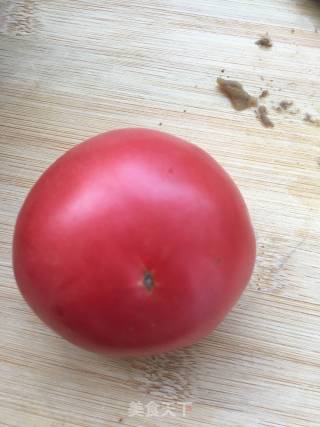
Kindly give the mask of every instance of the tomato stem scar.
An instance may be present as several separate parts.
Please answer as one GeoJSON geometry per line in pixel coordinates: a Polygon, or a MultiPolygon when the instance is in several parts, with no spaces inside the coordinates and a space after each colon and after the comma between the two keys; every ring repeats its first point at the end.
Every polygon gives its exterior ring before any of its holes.
{"type": "Polygon", "coordinates": [[[147,290],[151,292],[154,287],[154,278],[152,273],[147,271],[147,272],[144,273],[143,283],[147,290]]]}

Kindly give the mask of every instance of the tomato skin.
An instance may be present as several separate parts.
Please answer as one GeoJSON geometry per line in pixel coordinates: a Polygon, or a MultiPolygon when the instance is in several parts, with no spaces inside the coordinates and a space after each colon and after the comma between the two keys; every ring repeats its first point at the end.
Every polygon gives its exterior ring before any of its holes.
{"type": "Polygon", "coordinates": [[[29,193],[19,214],[14,235],[13,262],[16,280],[23,296],[40,318],[52,328],[73,343],[93,351],[123,356],[152,354],[167,351],[190,344],[207,334],[222,320],[240,296],[251,276],[255,259],[255,238],[247,210],[239,191],[229,176],[212,158],[199,148],[171,135],[146,129],[124,129],[101,134],[71,149],[48,168],[29,193]]]}

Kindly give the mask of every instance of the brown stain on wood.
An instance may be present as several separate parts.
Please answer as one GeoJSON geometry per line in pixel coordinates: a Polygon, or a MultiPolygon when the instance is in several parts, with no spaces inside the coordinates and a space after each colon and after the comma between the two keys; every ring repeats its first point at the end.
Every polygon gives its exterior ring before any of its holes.
{"type": "Polygon", "coordinates": [[[240,111],[253,107],[257,106],[257,98],[252,96],[245,90],[240,82],[233,80],[228,79],[224,79],[218,76],[217,80],[218,88],[224,95],[228,97],[231,103],[235,110],[240,111]]]}

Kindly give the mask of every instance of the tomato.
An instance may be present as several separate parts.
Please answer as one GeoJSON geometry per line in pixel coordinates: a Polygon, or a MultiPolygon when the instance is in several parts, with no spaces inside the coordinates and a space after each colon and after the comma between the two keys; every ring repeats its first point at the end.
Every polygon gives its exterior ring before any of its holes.
{"type": "Polygon", "coordinates": [[[37,315],[52,328],[71,342],[93,351],[116,355],[144,355],[167,351],[190,344],[212,331],[236,302],[251,276],[255,259],[255,240],[253,230],[245,204],[238,189],[226,172],[208,155],[198,147],[168,134],[145,129],[122,129],[99,135],[71,149],[45,171],[27,197],[17,219],[13,249],[13,260],[15,276],[22,294],[37,315]]]}

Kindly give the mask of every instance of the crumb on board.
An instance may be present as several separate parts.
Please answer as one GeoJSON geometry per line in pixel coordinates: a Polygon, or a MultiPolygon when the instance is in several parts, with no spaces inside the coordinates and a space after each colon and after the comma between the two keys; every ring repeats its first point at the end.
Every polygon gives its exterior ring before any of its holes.
{"type": "Polygon", "coordinates": [[[288,111],[293,105],[293,101],[283,100],[278,104],[278,106],[274,108],[277,112],[281,112],[288,111]]]}
{"type": "Polygon", "coordinates": [[[283,100],[275,107],[272,108],[279,113],[281,113],[285,112],[292,115],[295,115],[301,112],[299,108],[293,108],[295,109],[290,108],[294,105],[294,102],[293,101],[283,100]]]}
{"type": "Polygon", "coordinates": [[[120,423],[123,421],[123,417],[120,417],[118,420],[119,424],[120,423]]]}
{"type": "Polygon", "coordinates": [[[243,86],[238,82],[233,80],[229,80],[218,78],[217,81],[218,86],[222,93],[223,93],[228,97],[231,102],[233,107],[238,111],[241,111],[253,107],[257,106],[257,99],[248,94],[243,88],[243,86]]]}
{"type": "Polygon", "coordinates": [[[300,109],[298,108],[294,109],[296,110],[289,110],[288,113],[292,115],[299,114],[300,113],[300,109]]]}
{"type": "Polygon", "coordinates": [[[315,118],[309,113],[305,113],[304,119],[303,120],[308,123],[312,124],[318,127],[320,127],[320,118],[315,118]]]}
{"type": "Polygon", "coordinates": [[[268,96],[270,95],[268,94],[270,94],[268,90],[264,89],[266,90],[262,90],[261,95],[260,93],[259,98],[264,98],[268,96]]]}
{"type": "Polygon", "coordinates": [[[221,73],[224,73],[225,71],[225,69],[223,67],[221,70],[221,73]]]}
{"type": "Polygon", "coordinates": [[[159,126],[162,126],[164,124],[161,122],[159,122],[159,126]]]}
{"type": "Polygon", "coordinates": [[[266,36],[263,36],[258,40],[254,43],[257,45],[264,48],[270,48],[274,45],[273,44],[269,36],[268,35],[264,35],[266,36]]]}
{"type": "Polygon", "coordinates": [[[272,121],[270,119],[268,115],[268,111],[266,107],[264,105],[260,105],[256,110],[256,116],[260,121],[264,127],[270,128],[274,127],[274,125],[272,121]]]}
{"type": "Polygon", "coordinates": [[[279,105],[283,110],[287,110],[293,105],[293,101],[283,100],[279,103],[279,105]]]}
{"type": "Polygon", "coordinates": [[[295,33],[295,29],[291,29],[291,32],[292,34],[295,33]]]}

